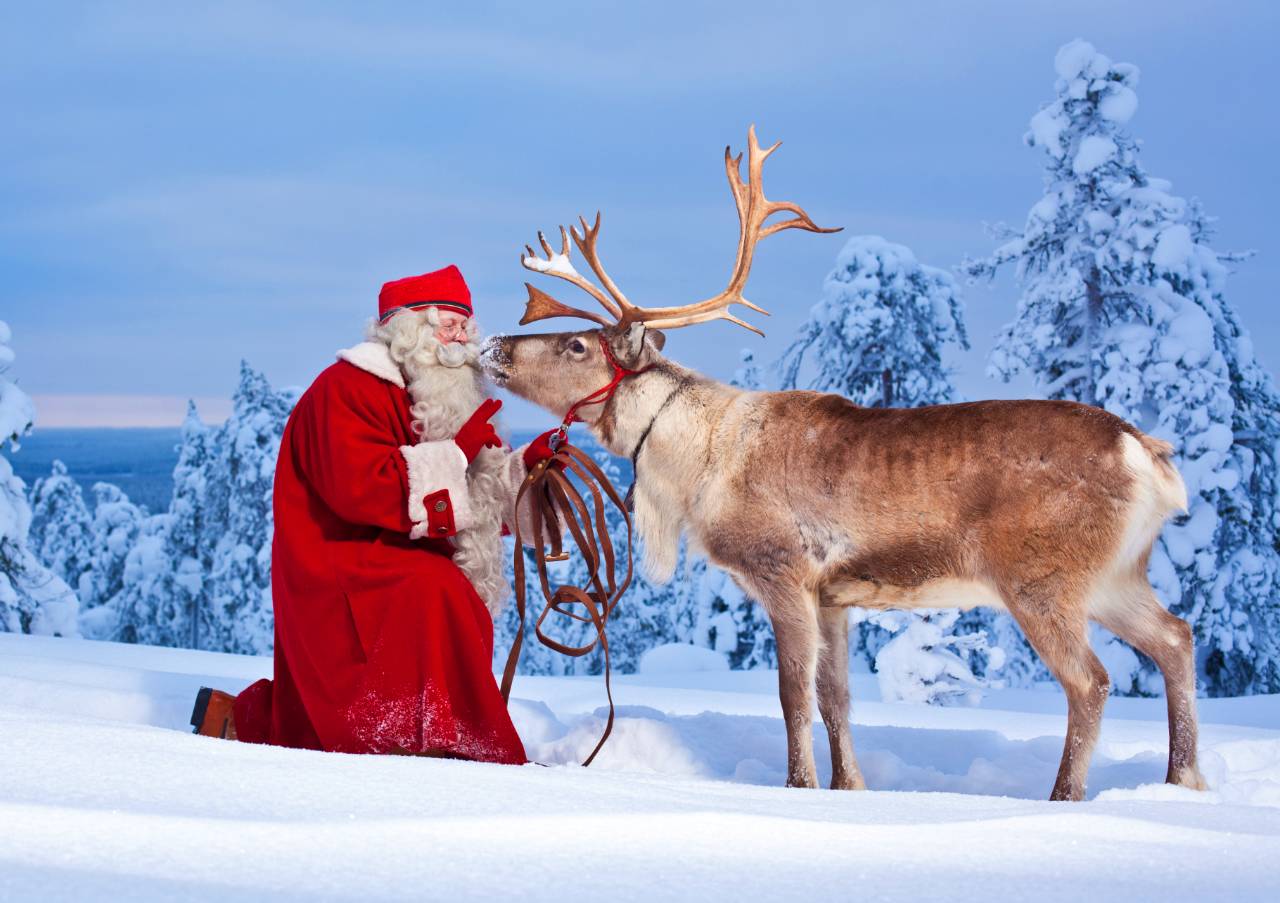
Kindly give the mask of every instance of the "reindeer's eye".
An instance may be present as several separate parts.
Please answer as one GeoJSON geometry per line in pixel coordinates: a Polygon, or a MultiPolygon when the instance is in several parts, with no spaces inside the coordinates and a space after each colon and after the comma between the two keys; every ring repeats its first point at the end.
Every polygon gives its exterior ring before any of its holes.
{"type": "Polygon", "coordinates": [[[581,354],[586,352],[586,345],[579,339],[574,338],[569,344],[569,348],[573,353],[581,354]]]}

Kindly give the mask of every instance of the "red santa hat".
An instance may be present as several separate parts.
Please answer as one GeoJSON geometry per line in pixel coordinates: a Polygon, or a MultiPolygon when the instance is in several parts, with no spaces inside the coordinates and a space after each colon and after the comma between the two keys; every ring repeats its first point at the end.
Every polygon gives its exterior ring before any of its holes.
{"type": "Polygon", "coordinates": [[[405,310],[418,310],[432,306],[460,313],[469,318],[473,316],[470,291],[461,273],[455,265],[449,265],[442,269],[417,276],[408,277],[388,282],[383,285],[379,295],[379,322],[384,323],[394,315],[405,310]]]}

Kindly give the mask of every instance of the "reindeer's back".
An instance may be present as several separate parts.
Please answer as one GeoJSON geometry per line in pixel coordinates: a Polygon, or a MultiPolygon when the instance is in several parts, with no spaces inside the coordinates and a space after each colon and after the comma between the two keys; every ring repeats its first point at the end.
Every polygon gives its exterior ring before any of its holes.
{"type": "Polygon", "coordinates": [[[771,493],[786,497],[799,529],[816,522],[849,535],[853,546],[877,561],[910,562],[918,571],[911,579],[930,579],[932,575],[983,570],[983,551],[1022,549],[1025,555],[1063,545],[1111,546],[1113,538],[1102,534],[1135,498],[1135,473],[1125,457],[1126,434],[1154,456],[1162,444],[1100,408],[1064,401],[987,401],[906,409],[865,409],[837,396],[810,392],[786,392],[761,395],[760,440],[754,459],[781,464],[759,478],[772,484],[771,493]]]}
{"type": "Polygon", "coordinates": [[[763,395],[762,440],[775,450],[784,445],[792,450],[790,457],[843,470],[855,464],[897,473],[949,471],[982,472],[999,462],[999,466],[1049,467],[1094,472],[1097,464],[1121,454],[1120,436],[1128,434],[1153,451],[1165,444],[1150,438],[1120,418],[1100,408],[1069,401],[995,400],[909,408],[864,408],[836,395],[800,391],[771,393],[763,395]]]}

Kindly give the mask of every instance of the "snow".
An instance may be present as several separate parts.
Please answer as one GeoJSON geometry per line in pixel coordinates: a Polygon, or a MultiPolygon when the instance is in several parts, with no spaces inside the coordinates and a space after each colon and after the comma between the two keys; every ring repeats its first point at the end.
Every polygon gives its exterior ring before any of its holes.
{"type": "Polygon", "coordinates": [[[1112,139],[1103,136],[1092,135],[1082,138],[1072,164],[1073,171],[1078,175],[1090,173],[1111,159],[1117,151],[1117,145],[1112,139]]]}
{"type": "Polygon", "coordinates": [[[1030,133],[1033,145],[1045,148],[1055,157],[1061,157],[1063,152],[1060,138],[1063,131],[1070,125],[1061,114],[1059,109],[1055,104],[1040,111],[1030,120],[1030,133]]]}
{"type": "MultiPolygon", "coordinates": [[[[532,757],[551,766],[519,768],[401,757],[357,757],[247,745],[192,736],[185,725],[195,689],[203,683],[234,691],[272,670],[269,658],[4,634],[0,639],[0,892],[4,899],[445,899],[517,896],[534,900],[675,898],[804,899],[833,895],[903,900],[1022,896],[1033,889],[1040,899],[1274,899],[1280,886],[1280,696],[1202,701],[1201,763],[1212,789],[1201,794],[1163,785],[1166,740],[1163,699],[1111,699],[1091,774],[1089,803],[1046,803],[1060,751],[1065,705],[1059,692],[993,690],[977,709],[875,703],[872,677],[854,674],[854,737],[871,791],[859,794],[782,788],[786,746],[772,671],[640,674],[614,678],[620,714],[614,734],[591,769],[575,765],[599,734],[603,693],[599,677],[519,677],[511,708],[532,757]]],[[[814,732],[824,778],[825,730],[814,732]]]]}
{"type": "Polygon", "coordinates": [[[1214,351],[1214,324],[1204,310],[1191,303],[1179,303],[1175,316],[1171,318],[1166,335],[1160,343],[1160,352],[1163,359],[1176,362],[1180,361],[1189,367],[1196,367],[1204,363],[1214,351]]]}
{"type": "Polygon", "coordinates": [[[713,671],[729,671],[729,663],[725,655],[712,649],[684,643],[667,643],[655,647],[645,652],[640,658],[638,667],[639,673],[650,674],[713,671]]]}
{"type": "Polygon", "coordinates": [[[1154,265],[1174,273],[1182,273],[1187,270],[1188,262],[1194,258],[1194,242],[1189,229],[1185,224],[1178,223],[1161,231],[1151,258],[1154,265]]]}
{"type": "MultiPolygon", "coordinates": [[[[7,323],[0,319],[0,442],[7,440],[16,445],[17,440],[29,429],[35,417],[34,406],[30,397],[4,375],[17,357],[9,344],[12,334],[7,323]]],[[[7,532],[7,528],[0,525],[0,530],[7,532]]]]}
{"type": "Polygon", "coordinates": [[[1055,71],[1059,77],[1065,80],[1073,79],[1088,69],[1099,56],[1093,45],[1087,41],[1076,39],[1060,47],[1055,56],[1054,65],[1055,71]]]}
{"type": "Polygon", "coordinates": [[[556,275],[574,278],[581,278],[567,255],[560,253],[553,253],[545,260],[535,256],[526,256],[522,258],[523,265],[530,269],[540,273],[556,275]]]}
{"type": "Polygon", "coordinates": [[[968,650],[975,649],[992,652],[990,672],[998,671],[1004,660],[1001,650],[987,650],[985,630],[956,636],[950,632],[961,615],[959,610],[918,609],[913,611],[890,611],[873,613],[869,618],[879,626],[897,632],[876,655],[875,667],[881,700],[921,703],[978,702],[984,682],[971,671],[968,650]]]}
{"type": "Polygon", "coordinates": [[[1105,97],[1101,98],[1099,102],[1099,112],[1102,117],[1111,121],[1122,124],[1128,122],[1136,112],[1138,104],[1137,93],[1125,85],[1113,85],[1105,97]]]}
{"type": "MultiPolygon", "coordinates": [[[[39,634],[75,635],[78,601],[69,586],[42,563],[27,545],[33,517],[24,482],[15,474],[7,457],[0,453],[0,631],[23,631],[39,634]]],[[[31,428],[35,415],[33,402],[7,375],[16,356],[8,344],[12,335],[7,323],[0,321],[0,452],[6,440],[13,451],[19,449],[18,441],[31,428]]]]}

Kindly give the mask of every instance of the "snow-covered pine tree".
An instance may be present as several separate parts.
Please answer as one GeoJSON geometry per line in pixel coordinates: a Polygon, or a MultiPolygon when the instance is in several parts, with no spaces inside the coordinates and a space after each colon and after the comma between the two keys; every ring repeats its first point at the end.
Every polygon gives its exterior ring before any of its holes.
{"type": "Polygon", "coordinates": [[[822,298],[811,310],[809,318],[779,362],[782,389],[798,388],[806,358],[817,371],[808,382],[808,388],[841,394],[860,405],[871,407],[906,407],[954,401],[954,389],[942,355],[947,344],[967,349],[960,294],[954,279],[946,271],[920,264],[909,249],[874,235],[851,237],[837,257],[836,266],[823,283],[822,298]]]}
{"type": "Polygon", "coordinates": [[[92,555],[93,523],[79,483],[69,475],[65,463],[56,459],[52,464],[50,476],[36,480],[30,494],[32,516],[29,545],[37,558],[74,589],[78,587],[80,578],[89,570],[92,555]]]}
{"type": "Polygon", "coordinates": [[[740,353],[740,365],[735,371],[733,377],[730,381],[730,385],[750,391],[761,391],[765,388],[762,371],[755,357],[754,351],[749,348],[741,348],[740,353]]]}
{"type": "Polygon", "coordinates": [[[976,702],[987,682],[975,674],[972,655],[979,654],[984,658],[985,671],[994,672],[1001,668],[1004,658],[1003,649],[989,646],[985,629],[963,633],[954,631],[961,614],[957,609],[922,609],[913,611],[889,611],[873,615],[880,626],[896,633],[877,654],[875,662],[882,700],[942,704],[962,700],[976,702]]]}
{"type": "Polygon", "coordinates": [[[214,538],[212,562],[207,578],[208,636],[201,641],[202,647],[237,653],[268,654],[273,648],[273,617],[270,590],[270,562],[273,525],[272,494],[275,467],[284,426],[298,396],[293,390],[274,391],[264,376],[242,361],[239,384],[233,398],[233,412],[219,432],[218,457],[213,467],[219,485],[207,487],[205,498],[211,504],[201,529],[207,540],[214,538]]]}
{"type": "MultiPolygon", "coordinates": [[[[815,390],[838,393],[865,407],[911,407],[957,401],[944,356],[947,345],[968,348],[959,289],[949,272],[921,264],[909,249],[874,235],[852,236],[837,257],[836,266],[824,282],[821,301],[814,305],[797,338],[778,361],[783,389],[796,389],[806,366],[814,371],[806,386],[815,390]]],[[[929,610],[912,613],[856,613],[852,646],[870,663],[877,663],[893,632],[901,632],[891,654],[901,660],[905,642],[932,638],[928,644],[912,650],[923,666],[893,670],[924,682],[939,681],[931,694],[923,686],[896,694],[886,685],[887,694],[940,700],[951,694],[941,681],[961,658],[947,646],[968,656],[985,648],[980,627],[974,634],[979,640],[962,640],[952,635],[933,637],[941,624],[948,628],[955,621],[929,610]],[[923,660],[935,658],[936,669],[923,660]]]]}
{"type": "Polygon", "coordinates": [[[211,430],[201,421],[193,403],[189,402],[187,416],[182,428],[178,462],[173,473],[174,489],[168,512],[146,518],[140,526],[138,538],[126,557],[121,588],[114,606],[118,611],[116,638],[124,642],[195,648],[201,648],[201,626],[207,626],[208,610],[203,591],[205,577],[212,565],[214,545],[203,546],[201,526],[205,519],[205,488],[209,479],[211,430]]]}
{"type": "MultiPolygon", "coordinates": [[[[1168,526],[1153,552],[1149,573],[1164,603],[1192,623],[1196,636],[1201,687],[1211,695],[1280,691],[1280,560],[1277,556],[1276,455],[1280,401],[1273,380],[1256,361],[1249,337],[1225,298],[1226,263],[1241,257],[1216,253],[1208,244],[1209,221],[1197,203],[1173,196],[1169,182],[1149,177],[1138,160],[1138,144],[1124,128],[1137,108],[1137,68],[1112,62],[1085,41],[1073,41],[1057,51],[1055,99],[1033,117],[1025,142],[1042,152],[1046,168],[1044,196],[1031,208],[1022,233],[1004,230],[1005,242],[988,258],[963,264],[970,276],[989,276],[1010,263],[1023,287],[1015,319],[1004,328],[990,359],[989,373],[1005,380],[1024,370],[1033,375],[1043,396],[1099,404],[1149,433],[1172,442],[1190,495],[1190,515],[1168,526]]],[[[1159,692],[1162,685],[1152,662],[1130,657],[1129,675],[1108,662],[1117,692],[1159,692]]]]}
{"type": "MultiPolygon", "coordinates": [[[[40,562],[27,543],[32,516],[23,481],[14,474],[8,458],[0,453],[0,631],[76,636],[78,603],[75,595],[63,580],[40,562]]],[[[36,414],[32,400],[6,375],[16,356],[10,346],[11,333],[7,323],[0,321],[0,450],[7,443],[11,451],[18,451],[18,440],[30,431],[36,414]]]]}
{"type": "Polygon", "coordinates": [[[776,646],[771,625],[763,608],[748,597],[728,574],[703,559],[697,559],[690,568],[687,583],[690,589],[690,608],[695,617],[682,641],[723,653],[733,669],[773,668],[777,666],[776,646]]]}
{"type": "Polygon", "coordinates": [[[123,588],[126,559],[137,540],[145,514],[117,485],[99,481],[91,487],[94,503],[91,551],[88,570],[83,574],[78,586],[81,606],[80,629],[89,639],[116,640],[120,637],[121,618],[119,594],[123,588]]]}
{"type": "Polygon", "coordinates": [[[212,524],[209,499],[210,467],[216,456],[217,436],[201,419],[193,402],[189,402],[187,414],[182,427],[179,457],[173,473],[173,493],[169,510],[171,521],[166,544],[166,557],[171,575],[171,588],[175,613],[170,622],[173,639],[171,644],[197,649],[202,648],[209,615],[205,581],[212,566],[213,545],[207,545],[206,524],[212,524]]]}
{"type": "Polygon", "coordinates": [[[121,577],[121,589],[106,607],[118,612],[114,638],[121,642],[172,646],[185,635],[185,621],[178,597],[174,594],[172,561],[167,554],[167,542],[173,519],[167,512],[143,518],[139,526],[136,541],[126,556],[121,577]]]}

